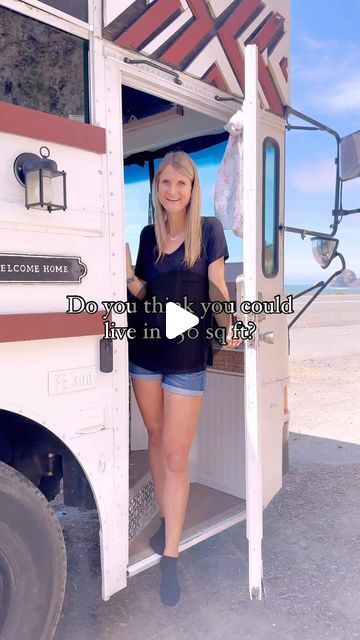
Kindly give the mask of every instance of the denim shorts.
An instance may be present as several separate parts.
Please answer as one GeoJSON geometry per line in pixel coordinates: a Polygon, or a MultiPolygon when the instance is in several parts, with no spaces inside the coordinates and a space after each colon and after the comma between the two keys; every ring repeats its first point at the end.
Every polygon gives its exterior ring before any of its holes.
{"type": "Polygon", "coordinates": [[[182,395],[191,396],[203,396],[204,394],[206,377],[206,370],[190,373],[158,373],[141,367],[133,363],[129,362],[129,372],[131,377],[146,380],[157,380],[162,381],[162,388],[168,391],[182,395]]]}

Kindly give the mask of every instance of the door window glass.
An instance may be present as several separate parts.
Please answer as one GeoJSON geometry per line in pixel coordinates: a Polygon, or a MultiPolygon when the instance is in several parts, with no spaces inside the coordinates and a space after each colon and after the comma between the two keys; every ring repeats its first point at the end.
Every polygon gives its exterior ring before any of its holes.
{"type": "Polygon", "coordinates": [[[278,237],[279,203],[279,148],[277,142],[269,138],[264,140],[263,149],[263,230],[262,263],[263,272],[266,277],[272,277],[276,275],[278,270],[278,237]]]}

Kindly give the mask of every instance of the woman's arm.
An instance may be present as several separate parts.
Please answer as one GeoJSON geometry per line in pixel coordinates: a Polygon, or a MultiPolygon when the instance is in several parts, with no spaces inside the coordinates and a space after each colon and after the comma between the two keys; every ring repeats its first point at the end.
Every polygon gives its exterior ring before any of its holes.
{"type": "MultiPolygon", "coordinates": [[[[230,301],[230,298],[227,286],[225,280],[225,270],[224,257],[220,257],[220,258],[211,263],[208,268],[209,288],[209,296],[211,301],[220,301],[218,302],[230,301]]],[[[227,342],[226,346],[235,348],[242,343],[241,339],[234,340],[231,338],[232,318],[232,314],[229,314],[222,312],[214,315],[218,326],[226,328],[227,334],[227,342]]]]}
{"type": "Polygon", "coordinates": [[[131,257],[130,248],[128,243],[126,243],[126,267],[127,287],[132,295],[142,300],[146,295],[146,285],[147,283],[136,276],[133,270],[131,257]]]}

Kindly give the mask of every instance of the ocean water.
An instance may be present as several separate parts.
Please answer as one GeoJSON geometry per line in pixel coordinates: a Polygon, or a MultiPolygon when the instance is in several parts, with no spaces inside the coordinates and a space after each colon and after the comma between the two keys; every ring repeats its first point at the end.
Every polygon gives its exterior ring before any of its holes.
{"type": "MultiPolygon", "coordinates": [[[[327,286],[320,295],[339,295],[360,294],[360,287],[333,287],[327,286]]],[[[294,295],[302,291],[307,289],[313,285],[309,284],[285,284],[285,293],[289,295],[291,294],[294,295]]],[[[309,295],[315,293],[316,291],[315,289],[309,293],[309,295]]]]}

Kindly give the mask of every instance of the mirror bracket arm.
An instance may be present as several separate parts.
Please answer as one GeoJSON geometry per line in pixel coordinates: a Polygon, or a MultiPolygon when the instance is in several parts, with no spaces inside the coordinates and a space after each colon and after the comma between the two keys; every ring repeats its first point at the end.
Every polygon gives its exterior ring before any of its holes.
{"type": "Polygon", "coordinates": [[[344,258],[342,254],[337,252],[334,257],[339,257],[341,264],[341,268],[333,273],[326,281],[322,281],[303,291],[293,296],[294,299],[299,297],[312,290],[315,288],[319,287],[319,288],[305,305],[301,309],[288,325],[288,332],[294,324],[301,316],[305,311],[313,302],[318,296],[326,287],[336,276],[341,274],[346,268],[346,263],[344,258]]]}

